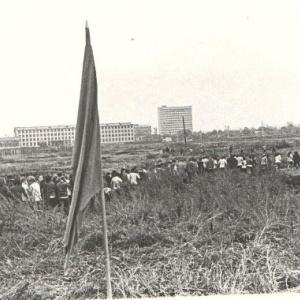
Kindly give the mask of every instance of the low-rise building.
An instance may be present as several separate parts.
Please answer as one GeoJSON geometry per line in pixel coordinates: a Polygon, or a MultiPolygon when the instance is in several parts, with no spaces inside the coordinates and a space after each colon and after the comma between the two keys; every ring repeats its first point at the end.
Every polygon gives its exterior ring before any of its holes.
{"type": "Polygon", "coordinates": [[[68,145],[73,144],[75,139],[75,125],[67,125],[65,126],[61,125],[56,126],[47,126],[25,127],[15,127],[14,130],[15,137],[20,138],[20,147],[35,147],[47,145],[48,146],[52,145],[52,143],[58,141],[62,141],[63,144],[68,145]]]}
{"type": "MultiPolygon", "coordinates": [[[[73,125],[60,125],[56,126],[48,126],[26,127],[15,127],[14,130],[15,137],[20,139],[20,147],[32,147],[55,146],[66,146],[73,145],[75,140],[76,127],[73,125]]],[[[129,122],[125,123],[106,123],[100,124],[100,134],[102,143],[109,143],[132,142],[135,140],[134,133],[134,125],[129,122]]]]}
{"type": "Polygon", "coordinates": [[[0,138],[0,154],[1,156],[10,155],[20,154],[21,153],[20,140],[18,137],[2,137],[4,138],[0,138]]]}

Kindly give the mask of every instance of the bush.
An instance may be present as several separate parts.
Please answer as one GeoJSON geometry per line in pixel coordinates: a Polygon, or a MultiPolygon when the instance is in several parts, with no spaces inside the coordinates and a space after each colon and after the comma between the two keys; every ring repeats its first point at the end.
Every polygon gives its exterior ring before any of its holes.
{"type": "Polygon", "coordinates": [[[286,140],[282,140],[280,143],[276,142],[276,146],[274,146],[278,149],[280,149],[289,148],[293,146],[289,144],[286,140]]]}
{"type": "Polygon", "coordinates": [[[149,159],[153,159],[157,158],[158,155],[156,154],[150,153],[146,155],[146,158],[149,159]]]}

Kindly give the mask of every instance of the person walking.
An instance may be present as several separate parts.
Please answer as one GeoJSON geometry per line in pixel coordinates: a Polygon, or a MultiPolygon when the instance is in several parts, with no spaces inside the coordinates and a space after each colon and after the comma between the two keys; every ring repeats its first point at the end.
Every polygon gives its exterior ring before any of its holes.
{"type": "Polygon", "coordinates": [[[202,162],[203,170],[206,171],[208,170],[207,164],[209,161],[209,160],[208,156],[204,156],[202,160],[202,162]]]}
{"type": "Polygon", "coordinates": [[[136,171],[134,167],[129,174],[128,178],[131,185],[134,186],[138,184],[138,181],[140,178],[139,174],[136,171]]]}
{"type": "Polygon", "coordinates": [[[122,180],[118,175],[120,174],[114,173],[113,177],[111,181],[111,186],[112,190],[118,194],[119,195],[120,195],[121,187],[123,181],[122,180]]]}
{"type": "Polygon", "coordinates": [[[194,163],[193,158],[189,158],[189,160],[186,165],[186,172],[188,176],[188,183],[191,184],[192,182],[192,178],[196,176],[197,176],[197,170],[198,172],[197,164],[194,163]]]}
{"type": "Polygon", "coordinates": [[[261,169],[262,171],[266,171],[268,166],[268,162],[267,155],[265,154],[263,154],[261,160],[261,169]]]}
{"type": "Polygon", "coordinates": [[[12,195],[13,193],[16,199],[23,201],[23,197],[24,198],[28,199],[28,195],[24,188],[22,187],[20,179],[19,180],[18,178],[14,180],[14,184],[11,188],[10,191],[11,189],[12,195]]]}
{"type": "Polygon", "coordinates": [[[104,180],[104,187],[103,189],[104,195],[106,202],[110,202],[112,198],[112,189],[109,187],[108,187],[106,182],[104,180]]]}
{"type": "Polygon", "coordinates": [[[247,173],[247,161],[245,156],[243,156],[243,158],[241,170],[242,172],[247,173]]]}
{"type": "Polygon", "coordinates": [[[200,156],[197,163],[198,165],[198,174],[202,175],[204,172],[204,168],[203,164],[202,157],[200,156]]]}
{"type": "Polygon", "coordinates": [[[235,169],[237,166],[237,160],[234,155],[235,154],[231,154],[229,158],[227,160],[228,165],[229,169],[235,169]]]}
{"type": "Polygon", "coordinates": [[[222,156],[219,160],[218,162],[219,168],[221,171],[224,171],[226,167],[227,163],[226,158],[225,160],[225,156],[222,156]]]}
{"type": "Polygon", "coordinates": [[[275,163],[276,169],[280,169],[281,164],[282,160],[282,158],[280,154],[281,153],[276,153],[275,156],[275,163]]]}
{"type": "Polygon", "coordinates": [[[57,204],[56,185],[57,180],[58,182],[58,177],[59,176],[55,175],[51,178],[50,174],[49,176],[48,174],[45,179],[46,181],[47,186],[45,196],[45,204],[46,208],[50,207],[54,208],[57,204]]]}
{"type": "Polygon", "coordinates": [[[300,156],[298,152],[296,151],[295,150],[293,157],[294,165],[297,169],[299,168],[300,160],[300,156]]]}
{"type": "Polygon", "coordinates": [[[173,159],[170,167],[171,171],[171,175],[173,176],[177,176],[179,175],[178,172],[178,168],[176,159],[173,159]]]}
{"type": "Polygon", "coordinates": [[[183,156],[184,151],[182,147],[180,149],[180,155],[183,156]]]}
{"type": "Polygon", "coordinates": [[[109,173],[111,172],[106,172],[105,176],[104,177],[105,180],[108,186],[110,186],[112,178],[111,174],[109,173]]]}
{"type": "Polygon", "coordinates": [[[187,176],[186,172],[187,164],[183,158],[181,159],[180,160],[178,164],[178,173],[184,183],[187,183],[187,176]]]}
{"type": "Polygon", "coordinates": [[[69,211],[69,201],[68,188],[71,188],[71,184],[67,183],[64,176],[63,176],[61,177],[60,177],[56,185],[56,191],[58,203],[58,207],[61,209],[63,206],[63,210],[66,215],[68,215],[69,211]]]}
{"type": "Polygon", "coordinates": [[[37,178],[37,183],[39,184],[40,188],[41,195],[43,200],[45,200],[46,192],[46,183],[44,179],[43,175],[39,175],[37,178]]]}
{"type": "Polygon", "coordinates": [[[292,152],[288,152],[287,157],[287,165],[288,169],[292,168],[293,166],[293,157],[292,152]]]}
{"type": "Polygon", "coordinates": [[[26,196],[22,194],[22,201],[30,201],[30,198],[28,194],[28,183],[26,177],[22,177],[20,180],[21,181],[21,185],[22,187],[25,191],[26,196]]]}
{"type": "Polygon", "coordinates": [[[6,185],[6,181],[4,177],[0,177],[0,194],[6,198],[9,199],[17,200],[17,199],[11,191],[9,187],[6,185]]]}
{"type": "Polygon", "coordinates": [[[237,168],[241,170],[243,165],[243,161],[244,159],[242,155],[241,154],[236,158],[237,162],[237,168]]]}
{"type": "Polygon", "coordinates": [[[254,172],[256,164],[256,160],[254,155],[250,155],[248,159],[247,160],[247,169],[249,174],[254,174],[254,172]]]}
{"type": "Polygon", "coordinates": [[[41,205],[42,198],[40,188],[40,186],[36,181],[34,177],[35,176],[28,176],[27,180],[29,187],[28,186],[28,191],[30,198],[31,202],[34,204],[34,208],[39,209],[41,205]]]}
{"type": "Polygon", "coordinates": [[[207,169],[208,173],[213,173],[215,169],[214,166],[214,160],[213,158],[209,156],[208,159],[208,160],[206,164],[207,169]]]}

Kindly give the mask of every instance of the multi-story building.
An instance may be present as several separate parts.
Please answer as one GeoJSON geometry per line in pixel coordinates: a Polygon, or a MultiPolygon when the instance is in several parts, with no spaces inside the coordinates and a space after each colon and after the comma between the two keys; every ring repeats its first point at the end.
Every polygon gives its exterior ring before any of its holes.
{"type": "Polygon", "coordinates": [[[183,120],[184,118],[185,129],[193,131],[192,120],[192,107],[190,106],[183,106],[173,107],[161,106],[163,107],[158,107],[158,123],[159,133],[162,135],[170,135],[177,134],[178,132],[183,130],[183,120]]]}
{"type": "MultiPolygon", "coordinates": [[[[15,127],[14,129],[15,137],[20,138],[20,147],[30,147],[47,146],[51,145],[55,146],[62,145],[66,146],[69,145],[73,145],[75,140],[75,135],[76,129],[74,125],[63,126],[62,124],[58,126],[50,126],[28,127],[15,127]]],[[[101,143],[107,143],[130,142],[135,140],[134,135],[134,125],[130,123],[108,123],[104,124],[100,124],[101,143]]]]}
{"type": "Polygon", "coordinates": [[[4,138],[0,138],[0,155],[9,155],[20,154],[21,152],[20,143],[20,139],[16,137],[2,137],[4,138]]]}
{"type": "Polygon", "coordinates": [[[70,145],[74,143],[75,137],[75,126],[71,125],[67,126],[60,125],[58,126],[49,126],[27,127],[15,127],[14,130],[15,137],[20,137],[20,143],[21,147],[33,147],[55,145],[59,141],[65,145],[70,145]]]}
{"type": "Polygon", "coordinates": [[[127,123],[108,123],[100,124],[101,142],[106,143],[131,142],[135,140],[134,135],[134,125],[129,122],[127,123]]]}

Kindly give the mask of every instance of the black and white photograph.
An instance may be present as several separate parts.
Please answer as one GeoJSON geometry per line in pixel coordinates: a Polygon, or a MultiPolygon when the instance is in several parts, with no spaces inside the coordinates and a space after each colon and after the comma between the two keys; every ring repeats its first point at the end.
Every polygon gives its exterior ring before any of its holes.
{"type": "Polygon", "coordinates": [[[62,300],[139,298],[233,300],[300,299],[300,1],[200,0],[52,0],[0,1],[0,300],[62,300]]]}

